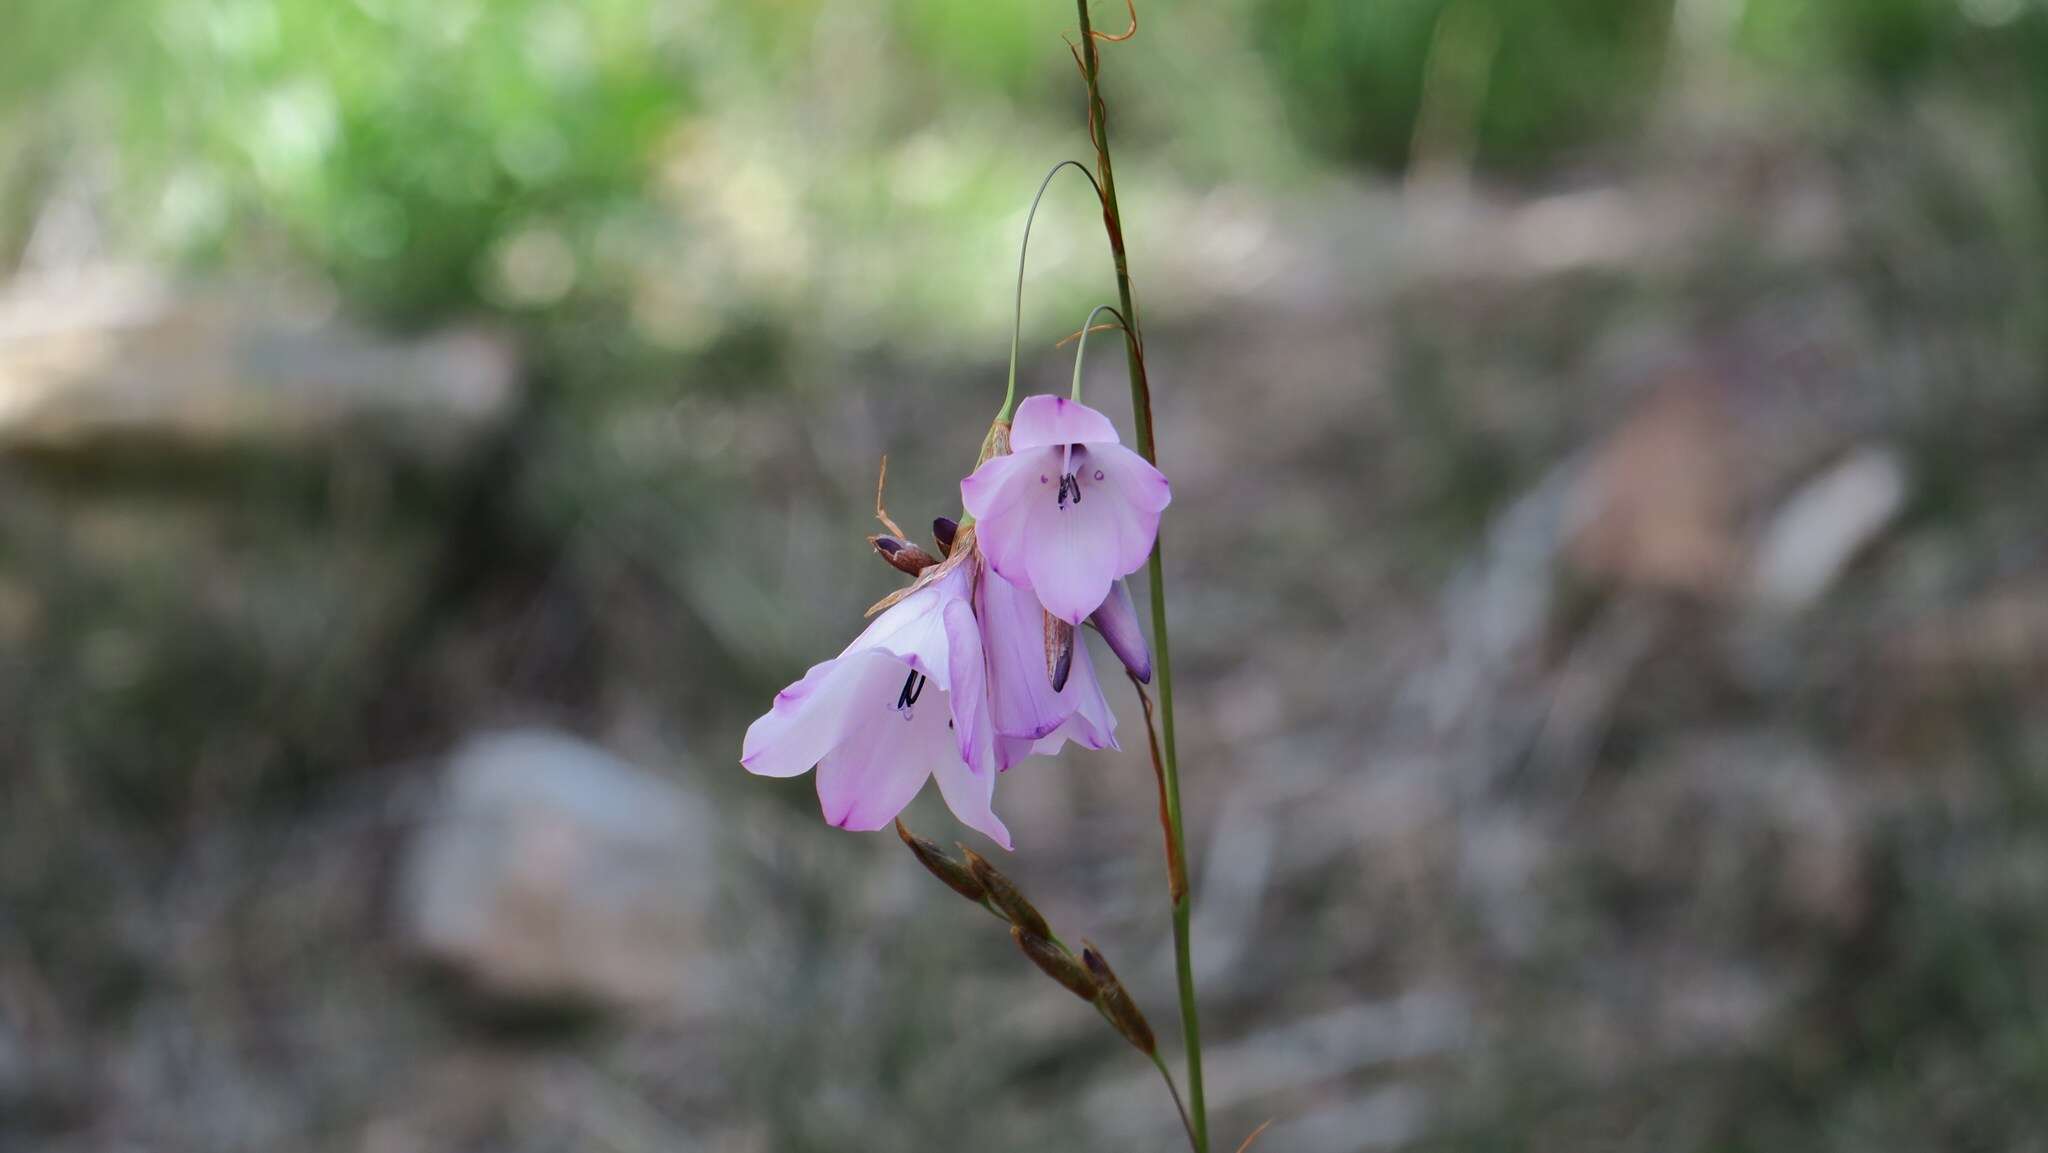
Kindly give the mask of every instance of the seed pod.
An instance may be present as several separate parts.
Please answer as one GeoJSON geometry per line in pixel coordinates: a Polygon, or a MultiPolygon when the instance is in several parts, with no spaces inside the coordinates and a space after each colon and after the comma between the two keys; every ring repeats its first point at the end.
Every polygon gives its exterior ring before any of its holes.
{"type": "Polygon", "coordinates": [[[935,541],[943,554],[950,556],[958,529],[958,523],[953,518],[939,517],[934,519],[932,529],[935,541]]]}
{"type": "Polygon", "coordinates": [[[1084,941],[1083,961],[1099,991],[1099,1003],[1107,1017],[1122,1035],[1136,1048],[1149,1056],[1156,1052],[1156,1040],[1151,1028],[1107,962],[1091,942],[1084,941]]]}
{"type": "Polygon", "coordinates": [[[906,574],[915,576],[938,561],[917,546],[885,534],[877,534],[868,538],[878,554],[893,567],[906,574]]]}
{"type": "Polygon", "coordinates": [[[1098,996],[1098,988],[1086,969],[1067,952],[1045,939],[1028,934],[1020,927],[1012,924],[1011,934],[1021,951],[1044,973],[1085,1001],[1094,1002],[1098,996]]]}
{"type": "Polygon", "coordinates": [[[934,842],[914,834],[898,819],[894,824],[899,837],[925,869],[942,882],[968,900],[979,903],[985,899],[986,892],[966,866],[946,855],[934,842]]]}
{"type": "Polygon", "coordinates": [[[1050,927],[1042,916],[1008,879],[977,853],[963,845],[959,846],[974,877],[982,885],[990,902],[1010,920],[1012,924],[1031,936],[1048,940],[1052,935],[1050,927]]]}

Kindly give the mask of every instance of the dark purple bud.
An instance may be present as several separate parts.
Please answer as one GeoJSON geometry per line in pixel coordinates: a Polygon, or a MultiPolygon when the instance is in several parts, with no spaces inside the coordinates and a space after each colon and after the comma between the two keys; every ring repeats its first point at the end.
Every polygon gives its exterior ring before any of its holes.
{"type": "Polygon", "coordinates": [[[1131,674],[1142,683],[1149,683],[1152,675],[1152,665],[1148,647],[1126,584],[1120,580],[1113,583],[1109,595],[1089,619],[1131,674]]]}
{"type": "Polygon", "coordinates": [[[917,575],[938,561],[917,546],[885,534],[878,534],[868,538],[878,554],[893,567],[909,575],[917,575]]]}
{"type": "Polygon", "coordinates": [[[943,554],[950,555],[958,528],[958,523],[950,517],[939,517],[934,519],[932,529],[935,541],[943,554]]]}

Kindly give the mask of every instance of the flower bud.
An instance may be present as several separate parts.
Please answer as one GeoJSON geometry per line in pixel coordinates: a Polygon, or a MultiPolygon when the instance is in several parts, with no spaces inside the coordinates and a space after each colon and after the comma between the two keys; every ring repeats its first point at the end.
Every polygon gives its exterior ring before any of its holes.
{"type": "Polygon", "coordinates": [[[1087,970],[1067,952],[1048,940],[1028,934],[1021,927],[1012,924],[1011,934],[1023,953],[1044,973],[1085,1001],[1093,1003],[1098,998],[1098,988],[1087,970]]]}
{"type": "Polygon", "coordinates": [[[986,899],[985,891],[966,866],[946,855],[933,841],[912,834],[899,818],[894,824],[899,837],[928,872],[968,900],[978,903],[986,899]]]}
{"type": "Polygon", "coordinates": [[[1119,580],[1112,584],[1108,596],[1089,619],[1133,677],[1142,683],[1149,683],[1153,674],[1149,650],[1125,581],[1119,580]]]}
{"type": "Polygon", "coordinates": [[[958,522],[951,518],[942,516],[934,519],[932,529],[935,541],[943,554],[950,555],[958,528],[958,522]]]}
{"type": "Polygon", "coordinates": [[[1156,1052],[1156,1040],[1151,1028],[1105,959],[1091,942],[1084,942],[1083,961],[1099,991],[1099,1004],[1107,1017],[1122,1035],[1136,1048],[1149,1056],[1156,1052]]]}
{"type": "Polygon", "coordinates": [[[915,576],[937,562],[934,558],[915,545],[885,534],[877,534],[867,538],[879,555],[893,567],[906,574],[915,576]]]}
{"type": "Polygon", "coordinates": [[[959,845],[973,876],[983,887],[990,902],[1016,926],[1028,935],[1048,940],[1053,935],[1045,919],[1011,882],[984,858],[966,846],[959,845]]]}

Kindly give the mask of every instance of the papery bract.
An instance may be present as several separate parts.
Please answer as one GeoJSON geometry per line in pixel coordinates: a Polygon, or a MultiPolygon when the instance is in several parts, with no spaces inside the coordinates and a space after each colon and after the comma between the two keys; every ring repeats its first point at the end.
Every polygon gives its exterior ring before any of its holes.
{"type": "Polygon", "coordinates": [[[1045,615],[1036,597],[1028,590],[1019,588],[992,570],[984,569],[975,590],[975,605],[987,661],[987,684],[997,763],[1003,771],[1030,755],[1055,753],[1070,739],[1089,749],[1115,748],[1115,721],[1084,643],[1077,638],[1065,686],[1054,692],[1047,673],[1045,615]]]}
{"type": "Polygon", "coordinates": [[[1018,405],[1009,436],[1011,454],[989,458],[961,483],[963,505],[975,518],[981,547],[995,571],[1019,587],[1031,589],[1046,611],[1077,625],[1101,607],[1115,580],[1143,566],[1153,547],[1161,513],[1172,497],[1167,479],[1141,456],[1122,446],[1111,422],[1097,410],[1062,396],[1032,395],[1018,405]]]}
{"type": "Polygon", "coordinates": [[[842,828],[868,831],[885,827],[914,797],[928,777],[935,777],[946,804],[962,822],[1010,848],[1009,833],[990,807],[998,760],[990,718],[982,636],[972,606],[973,566],[960,563],[883,611],[838,657],[814,665],[802,679],[779,693],[770,711],[751,724],[743,744],[742,766],[759,775],[793,777],[816,767],[818,792],[827,822],[842,828]]]}

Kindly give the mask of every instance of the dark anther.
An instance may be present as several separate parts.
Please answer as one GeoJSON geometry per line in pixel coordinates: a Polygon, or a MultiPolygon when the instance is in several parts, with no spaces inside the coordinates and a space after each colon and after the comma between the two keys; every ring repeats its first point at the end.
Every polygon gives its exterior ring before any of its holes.
{"type": "Polygon", "coordinates": [[[927,678],[913,669],[906,679],[895,706],[898,710],[909,708],[915,704],[927,682],[927,678]]]}
{"type": "Polygon", "coordinates": [[[1071,499],[1071,503],[1078,504],[1081,499],[1081,485],[1078,477],[1071,473],[1062,476],[1058,496],[1058,504],[1060,508],[1065,508],[1071,499]]]}
{"type": "Polygon", "coordinates": [[[1062,619],[1047,613],[1043,615],[1046,667],[1051,689],[1056,693],[1062,691],[1070,673],[1076,640],[1074,626],[1062,619]]]}

